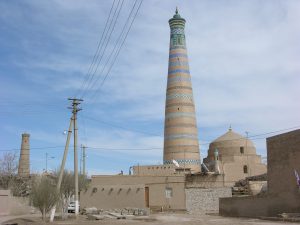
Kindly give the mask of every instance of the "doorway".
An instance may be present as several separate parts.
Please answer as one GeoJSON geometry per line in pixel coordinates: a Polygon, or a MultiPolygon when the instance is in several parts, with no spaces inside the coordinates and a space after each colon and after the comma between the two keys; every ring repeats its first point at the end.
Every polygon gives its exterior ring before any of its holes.
{"type": "Polygon", "coordinates": [[[145,205],[148,209],[149,207],[149,187],[145,187],[145,205]]]}

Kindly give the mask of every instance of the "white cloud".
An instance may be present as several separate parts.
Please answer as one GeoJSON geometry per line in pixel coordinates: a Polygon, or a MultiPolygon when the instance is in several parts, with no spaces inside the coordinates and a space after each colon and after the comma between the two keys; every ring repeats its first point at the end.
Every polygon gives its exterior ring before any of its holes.
{"type": "MultiPolygon", "coordinates": [[[[90,99],[94,92],[88,92],[83,105],[84,114],[90,117],[138,130],[144,130],[155,133],[162,133],[164,115],[165,93],[167,77],[169,34],[168,20],[174,14],[175,5],[179,5],[179,13],[187,20],[186,35],[200,138],[209,142],[225,132],[230,123],[237,132],[249,131],[253,134],[266,132],[299,125],[299,110],[300,83],[299,46],[300,30],[298,25],[300,4],[296,1],[218,1],[186,1],[145,1],[115,65],[104,85],[94,99],[90,99]]],[[[24,101],[51,101],[62,109],[65,99],[74,95],[80,86],[93,55],[112,2],[91,1],[87,4],[83,1],[61,1],[43,2],[35,0],[23,3],[26,7],[5,3],[0,4],[1,13],[0,19],[9,35],[0,37],[2,43],[9,47],[9,51],[0,65],[4,68],[1,74],[1,94],[7,96],[8,100],[17,99],[22,102],[21,97],[26,97],[24,101]]],[[[88,145],[112,148],[144,148],[164,145],[161,137],[147,137],[137,133],[114,129],[86,119],[85,123],[88,139],[88,145]]],[[[42,116],[32,117],[23,127],[29,126],[40,143],[46,143],[48,139],[58,140],[53,131],[63,129],[58,124],[67,122],[66,112],[56,115],[45,114],[55,123],[42,127],[42,116]],[[56,127],[49,131],[46,127],[51,125],[56,127]]],[[[161,153],[145,151],[137,154],[135,161],[150,163],[162,158],[161,153]]],[[[124,159],[128,167],[132,162],[132,152],[122,151],[118,160],[124,159]]],[[[122,25],[132,3],[128,1],[123,10],[118,28],[122,25]]],[[[264,140],[255,141],[259,153],[265,154],[264,140]]],[[[2,122],[11,123],[18,127],[15,116],[11,120],[2,122]]],[[[97,170],[95,165],[90,167],[97,171],[114,171],[114,168],[97,170]]],[[[201,145],[201,151],[205,154],[207,147],[201,145]]],[[[34,105],[31,111],[38,111],[34,105]]],[[[93,91],[99,87],[99,81],[93,91]]],[[[108,50],[114,45],[110,44],[108,50]]]]}

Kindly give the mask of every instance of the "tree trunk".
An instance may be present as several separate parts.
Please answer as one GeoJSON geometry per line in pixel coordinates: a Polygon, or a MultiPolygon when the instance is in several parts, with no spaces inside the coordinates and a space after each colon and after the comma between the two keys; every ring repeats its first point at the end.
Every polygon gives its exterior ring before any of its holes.
{"type": "Polygon", "coordinates": [[[42,217],[42,218],[45,223],[46,217],[46,211],[45,207],[43,208],[42,217]]]}

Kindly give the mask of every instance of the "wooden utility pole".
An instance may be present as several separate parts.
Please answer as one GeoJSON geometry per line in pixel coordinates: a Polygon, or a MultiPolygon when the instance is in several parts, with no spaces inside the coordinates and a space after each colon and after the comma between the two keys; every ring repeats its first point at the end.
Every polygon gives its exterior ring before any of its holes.
{"type": "Polygon", "coordinates": [[[75,216],[78,216],[79,212],[79,200],[78,195],[79,191],[78,184],[78,163],[77,144],[78,129],[77,126],[77,112],[81,110],[81,108],[78,108],[78,107],[83,100],[82,99],[72,98],[67,99],[71,101],[72,101],[72,107],[69,108],[72,109],[73,116],[73,120],[74,138],[74,167],[75,185],[75,216]]]}

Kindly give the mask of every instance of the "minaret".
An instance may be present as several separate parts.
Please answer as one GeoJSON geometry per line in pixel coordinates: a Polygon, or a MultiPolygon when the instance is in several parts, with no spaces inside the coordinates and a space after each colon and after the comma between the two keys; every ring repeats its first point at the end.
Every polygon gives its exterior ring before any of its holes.
{"type": "Polygon", "coordinates": [[[172,160],[176,160],[180,166],[187,169],[190,168],[193,174],[201,171],[199,149],[198,134],[192,88],[191,79],[189,69],[184,30],[186,20],[180,16],[176,7],[175,15],[169,20],[170,30],[170,41],[169,58],[168,77],[166,97],[165,118],[164,145],[164,164],[171,164],[172,160]]]}
{"type": "Polygon", "coordinates": [[[219,156],[218,149],[215,149],[214,154],[214,170],[215,174],[220,174],[219,163],[219,156]]]}
{"type": "Polygon", "coordinates": [[[30,147],[29,142],[30,134],[24,133],[22,135],[22,139],[20,155],[19,161],[18,174],[19,176],[24,177],[28,177],[30,174],[30,147]]]}

